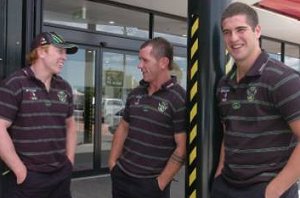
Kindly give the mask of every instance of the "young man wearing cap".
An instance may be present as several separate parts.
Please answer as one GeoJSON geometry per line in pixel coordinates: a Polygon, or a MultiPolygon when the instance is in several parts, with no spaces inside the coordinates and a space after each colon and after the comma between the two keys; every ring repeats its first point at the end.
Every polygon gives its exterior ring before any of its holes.
{"type": "Polygon", "coordinates": [[[298,198],[298,192],[297,181],[300,177],[300,146],[299,142],[300,134],[300,80],[299,73],[280,62],[270,58],[268,54],[260,48],[259,41],[261,32],[256,11],[252,7],[240,2],[236,2],[229,5],[223,13],[221,23],[225,45],[235,63],[231,71],[221,79],[217,90],[218,106],[224,129],[224,133],[219,164],[212,190],[212,198],[298,198]]]}
{"type": "Polygon", "coordinates": [[[73,116],[73,102],[71,86],[58,75],[63,67],[65,61],[67,57],[66,54],[76,53],[77,47],[71,44],[67,44],[60,36],[55,33],[44,32],[37,36],[32,43],[32,50],[28,56],[28,60],[31,65],[16,72],[2,82],[0,88],[0,157],[8,167],[7,176],[8,187],[5,191],[5,198],[67,198],[71,197],[70,188],[70,182],[75,153],[76,139],[76,133],[75,122],[73,116]]]}

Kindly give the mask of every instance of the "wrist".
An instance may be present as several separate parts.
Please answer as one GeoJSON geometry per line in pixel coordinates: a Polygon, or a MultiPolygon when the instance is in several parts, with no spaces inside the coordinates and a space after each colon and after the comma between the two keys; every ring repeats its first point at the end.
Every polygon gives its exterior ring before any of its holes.
{"type": "Polygon", "coordinates": [[[164,190],[167,185],[168,182],[164,180],[164,177],[159,176],[156,178],[159,188],[162,190],[164,190]]]}
{"type": "Polygon", "coordinates": [[[280,185],[276,185],[276,183],[272,181],[267,185],[266,190],[265,194],[267,198],[268,196],[269,198],[269,195],[275,196],[274,195],[277,197],[279,197],[284,193],[284,189],[283,191],[280,185]]]}
{"type": "Polygon", "coordinates": [[[116,162],[114,161],[109,161],[108,164],[109,169],[111,170],[116,164],[116,162]]]}
{"type": "Polygon", "coordinates": [[[25,179],[27,175],[27,169],[23,163],[22,165],[18,167],[15,171],[13,171],[15,175],[17,180],[17,184],[23,183],[23,182],[25,179]]]}
{"type": "Polygon", "coordinates": [[[24,172],[28,171],[27,170],[26,166],[22,163],[21,162],[18,166],[12,167],[11,168],[12,171],[16,176],[24,174],[24,172]]]}

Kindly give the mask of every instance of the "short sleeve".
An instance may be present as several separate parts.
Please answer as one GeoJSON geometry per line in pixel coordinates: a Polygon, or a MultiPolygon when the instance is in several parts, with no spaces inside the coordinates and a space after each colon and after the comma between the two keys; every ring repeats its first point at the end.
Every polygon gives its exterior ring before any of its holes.
{"type": "Polygon", "coordinates": [[[22,93],[21,87],[20,89],[16,88],[13,86],[12,86],[5,81],[6,82],[2,82],[0,86],[0,117],[9,121],[13,121],[15,118],[17,114],[19,106],[18,98],[22,93]]]}
{"type": "Polygon", "coordinates": [[[284,119],[289,122],[298,119],[300,119],[300,78],[298,73],[294,72],[288,72],[281,76],[283,77],[273,86],[272,91],[272,96],[276,107],[280,112],[284,119]]]}

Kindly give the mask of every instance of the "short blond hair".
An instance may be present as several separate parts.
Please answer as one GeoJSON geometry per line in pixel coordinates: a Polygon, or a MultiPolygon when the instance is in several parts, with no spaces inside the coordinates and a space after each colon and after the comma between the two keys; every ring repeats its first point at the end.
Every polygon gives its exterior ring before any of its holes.
{"type": "Polygon", "coordinates": [[[46,45],[42,46],[38,46],[40,47],[34,49],[29,53],[26,55],[26,60],[28,64],[34,64],[39,57],[38,56],[38,52],[37,54],[38,49],[44,49],[47,53],[49,46],[50,45],[46,45]]]}

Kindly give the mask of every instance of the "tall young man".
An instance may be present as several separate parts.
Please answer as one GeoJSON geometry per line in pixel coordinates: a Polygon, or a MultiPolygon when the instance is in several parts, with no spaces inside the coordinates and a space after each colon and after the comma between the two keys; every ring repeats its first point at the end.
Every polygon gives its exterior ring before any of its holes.
{"type": "Polygon", "coordinates": [[[246,4],[237,2],[229,5],[222,15],[221,26],[226,47],[235,62],[232,70],[220,80],[217,92],[219,110],[224,129],[223,143],[221,149],[220,160],[212,190],[212,198],[298,198],[298,189],[296,183],[300,176],[300,146],[298,142],[300,135],[300,80],[299,73],[280,62],[272,59],[267,53],[260,48],[259,41],[261,34],[261,29],[256,11],[246,4]]]}

